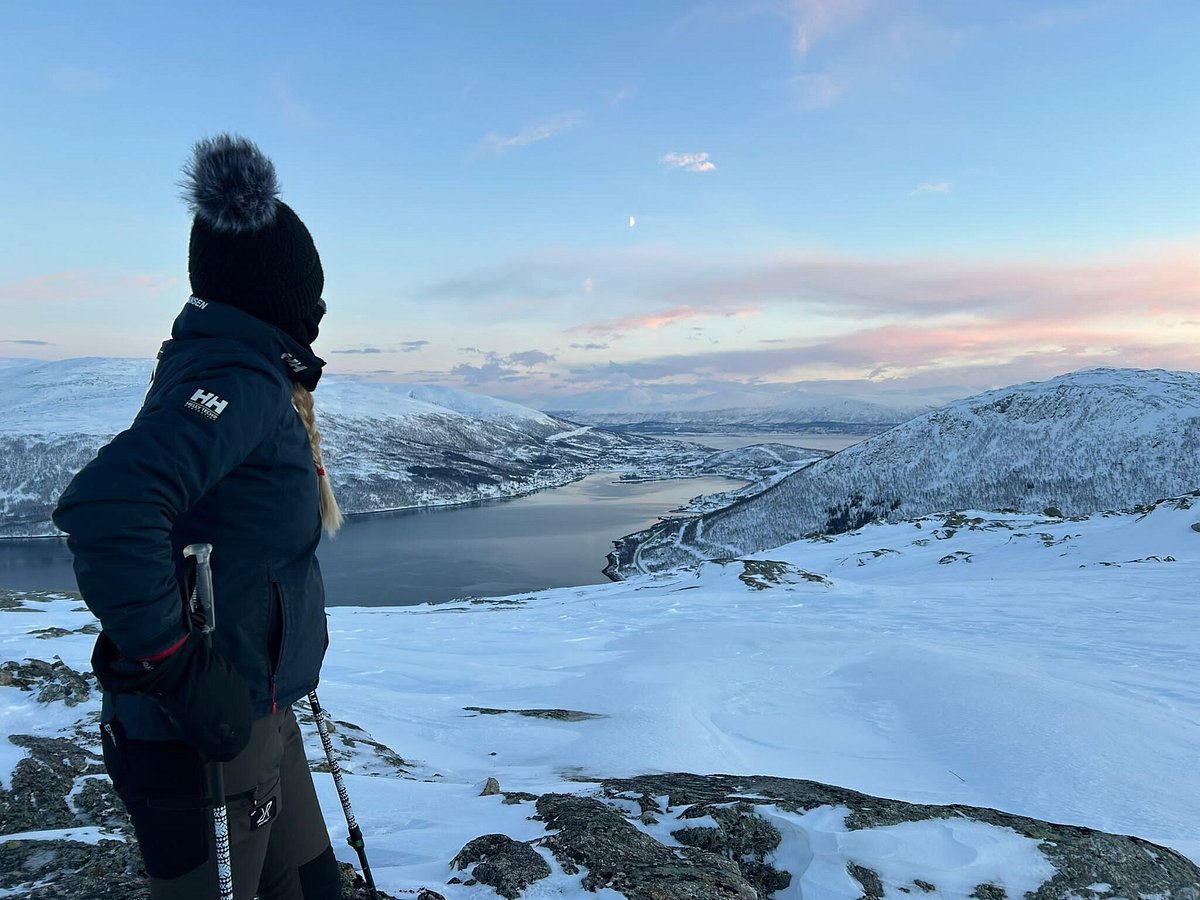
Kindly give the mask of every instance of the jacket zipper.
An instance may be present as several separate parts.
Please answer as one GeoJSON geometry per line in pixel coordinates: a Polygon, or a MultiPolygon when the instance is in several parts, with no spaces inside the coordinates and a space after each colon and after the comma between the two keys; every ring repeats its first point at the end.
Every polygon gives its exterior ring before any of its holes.
{"type": "Polygon", "coordinates": [[[277,713],[277,672],[282,662],[284,646],[286,635],[286,623],[283,600],[282,591],[278,583],[272,580],[271,585],[272,601],[279,618],[279,641],[278,648],[272,648],[275,652],[271,665],[269,684],[271,696],[271,714],[277,713]]]}

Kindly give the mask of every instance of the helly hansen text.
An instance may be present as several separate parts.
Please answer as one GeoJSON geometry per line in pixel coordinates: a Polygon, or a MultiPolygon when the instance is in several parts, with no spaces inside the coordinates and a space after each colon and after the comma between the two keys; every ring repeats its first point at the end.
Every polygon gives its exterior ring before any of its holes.
{"type": "Polygon", "coordinates": [[[208,302],[193,295],[189,297],[188,304],[198,307],[200,309],[206,309],[208,305],[208,302]]]}
{"type": "Polygon", "coordinates": [[[228,404],[228,400],[223,400],[213,393],[198,388],[185,405],[186,408],[200,413],[213,420],[217,419],[224,410],[228,404]]]}

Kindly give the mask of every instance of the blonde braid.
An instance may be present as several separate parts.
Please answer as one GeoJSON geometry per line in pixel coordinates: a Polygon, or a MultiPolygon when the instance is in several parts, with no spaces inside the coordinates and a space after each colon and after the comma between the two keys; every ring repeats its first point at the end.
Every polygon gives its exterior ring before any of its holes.
{"type": "Polygon", "coordinates": [[[319,480],[321,522],[327,534],[332,538],[343,524],[343,517],[334,494],[330,479],[325,470],[321,446],[321,435],[316,425],[313,393],[299,383],[293,383],[293,403],[309,436],[313,460],[319,480]]]}

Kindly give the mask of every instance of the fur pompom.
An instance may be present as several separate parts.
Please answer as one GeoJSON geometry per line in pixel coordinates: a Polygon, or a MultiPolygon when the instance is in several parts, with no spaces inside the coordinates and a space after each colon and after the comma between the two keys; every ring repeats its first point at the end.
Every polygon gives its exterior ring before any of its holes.
{"type": "Polygon", "coordinates": [[[216,231],[234,233],[260,230],[274,222],[278,203],[279,188],[273,163],[249,139],[229,134],[220,134],[215,137],[201,140],[195,145],[193,159],[184,167],[183,198],[194,215],[216,231]]]}

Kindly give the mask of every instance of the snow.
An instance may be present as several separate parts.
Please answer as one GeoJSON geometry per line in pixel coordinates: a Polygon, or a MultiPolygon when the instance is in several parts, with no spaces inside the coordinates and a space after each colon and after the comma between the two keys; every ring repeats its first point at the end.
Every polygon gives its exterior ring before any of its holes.
{"type": "Polygon", "coordinates": [[[847,860],[872,869],[881,877],[887,897],[903,897],[902,887],[918,897],[926,893],[914,884],[918,880],[937,886],[942,897],[970,897],[980,883],[1003,887],[1008,897],[1024,897],[1054,875],[1056,871],[1038,848],[1038,842],[1011,830],[960,819],[944,819],[849,831],[842,822],[849,810],[822,807],[800,815],[776,809],[768,817],[784,837],[772,863],[777,869],[804,873],[787,888],[775,894],[776,900],[801,900],[817,896],[826,900],[861,900],[864,887],[849,876],[846,867],[847,860]]]}
{"type": "MultiPolygon", "coordinates": [[[[0,381],[0,405],[7,411],[0,425],[0,435],[75,434],[112,435],[127,427],[139,410],[154,367],[154,360],[113,358],[82,358],[57,361],[0,360],[5,375],[0,381]]],[[[553,431],[560,429],[556,420],[536,410],[505,401],[442,386],[368,382],[352,376],[325,375],[317,391],[319,412],[353,418],[380,418],[401,419],[432,415],[515,425],[553,431]]]]}
{"type": "Polygon", "coordinates": [[[1053,508],[1070,515],[1130,508],[1197,489],[1200,460],[1200,373],[1156,370],[1090,369],[1046,381],[1019,385],[956,401],[845,449],[785,477],[769,489],[732,507],[707,513],[695,522],[667,521],[637,536],[636,566],[623,559],[619,574],[674,568],[695,558],[740,555],[795,540],[808,533],[841,531],[870,520],[900,521],[949,508],[1018,509],[1026,513],[1053,508]]]}
{"type": "MultiPolygon", "coordinates": [[[[1200,859],[1200,825],[1193,808],[1200,791],[1200,655],[1193,640],[1200,622],[1195,586],[1200,577],[1200,506],[1186,500],[1161,503],[1147,514],[1099,515],[1080,520],[974,513],[869,527],[830,539],[803,541],[737,560],[607,585],[559,589],[487,602],[399,608],[333,608],[320,699],[337,721],[358,726],[411,763],[407,775],[389,774],[363,743],[343,767],[377,882],[390,893],[430,886],[452,900],[492,896],[489,888],[448,885],[450,861],[469,840],[496,831],[524,841],[545,835],[530,806],[478,795],[489,776],[506,791],[591,793],[598,778],[677,771],[754,774],[809,779],[910,802],[972,805],[1143,837],[1200,859]],[[474,713],[466,708],[576,710],[601,716],[577,721],[474,713]]],[[[1012,897],[1034,889],[1052,873],[1035,843],[1005,829],[952,818],[848,832],[841,809],[822,807],[802,815],[764,808],[785,835],[775,860],[797,876],[783,897],[860,897],[844,868],[852,860],[879,873],[891,898],[918,879],[940,886],[942,897],[964,897],[983,880],[1004,886],[1012,897]]],[[[36,604],[42,614],[0,612],[0,643],[7,658],[60,656],[74,668],[86,668],[91,638],[80,633],[42,642],[27,635],[33,627],[79,628],[89,620],[73,599],[36,604]]],[[[0,723],[6,733],[59,734],[96,708],[38,704],[12,687],[0,687],[0,723]]],[[[317,787],[339,858],[354,862],[333,783],[319,774],[317,787]]],[[[579,879],[557,869],[526,897],[585,897],[579,879]]],[[[669,815],[647,830],[661,837],[674,823],[669,815]]],[[[0,769],[12,770],[12,751],[1,751],[0,769]]],[[[321,757],[314,735],[308,735],[310,759],[321,757]]]]}

